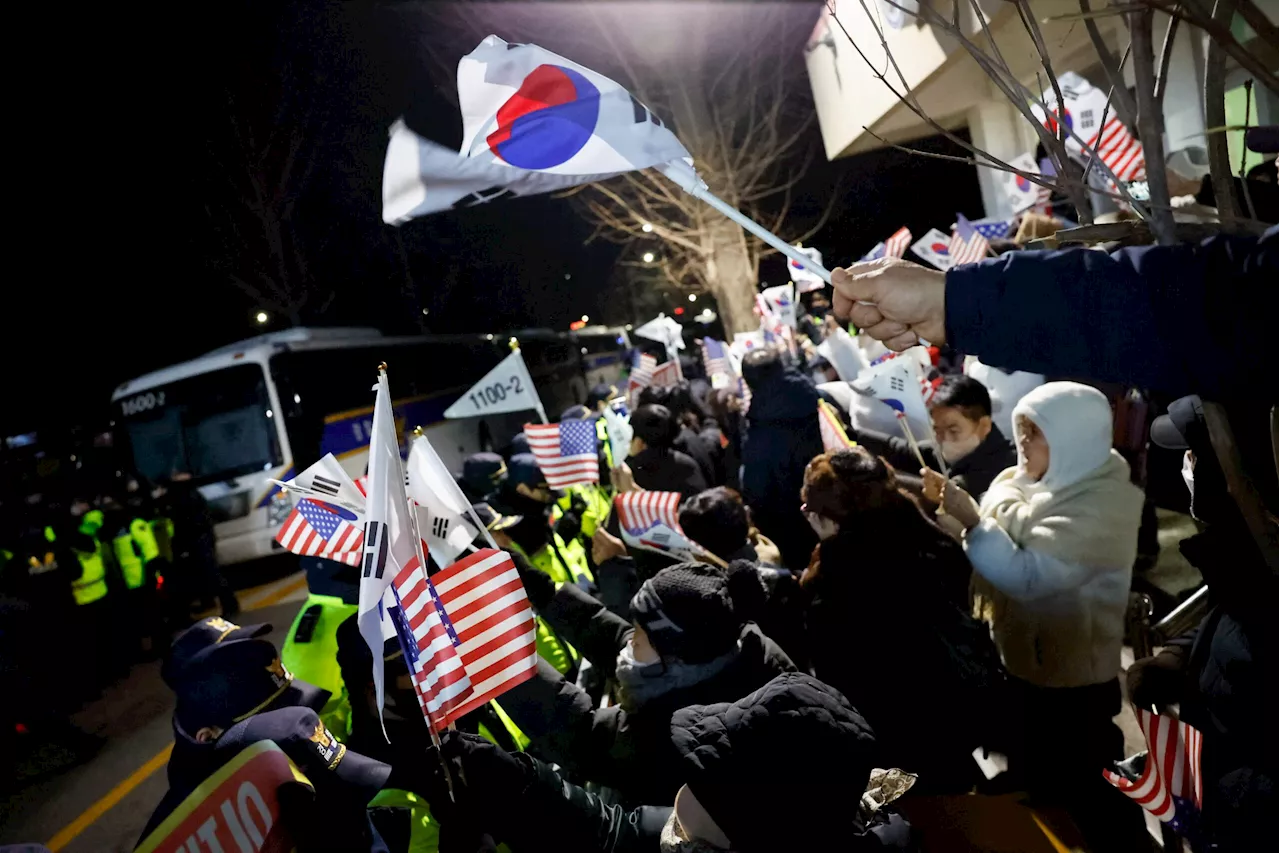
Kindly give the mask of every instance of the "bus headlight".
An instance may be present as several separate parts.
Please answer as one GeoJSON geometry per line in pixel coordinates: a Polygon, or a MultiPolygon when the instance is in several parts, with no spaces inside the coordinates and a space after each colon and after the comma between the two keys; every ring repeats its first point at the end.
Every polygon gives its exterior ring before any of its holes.
{"type": "Polygon", "coordinates": [[[268,505],[268,522],[269,526],[278,526],[282,524],[289,515],[292,510],[293,506],[292,500],[286,492],[281,491],[276,494],[273,499],[268,505]]]}

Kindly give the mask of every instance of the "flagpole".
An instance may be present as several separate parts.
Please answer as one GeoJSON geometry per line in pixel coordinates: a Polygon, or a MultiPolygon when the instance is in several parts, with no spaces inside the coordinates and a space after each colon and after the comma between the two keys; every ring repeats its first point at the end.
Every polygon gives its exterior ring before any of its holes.
{"type": "Polygon", "coordinates": [[[682,160],[676,160],[656,168],[691,195],[702,200],[784,255],[820,277],[827,285],[831,284],[830,272],[798,249],[782,240],[713,194],[691,166],[682,160]]]}
{"type": "Polygon", "coordinates": [[[534,397],[537,412],[543,424],[550,423],[542,403],[536,386],[531,377],[519,346],[518,340],[514,337],[511,337],[508,342],[511,350],[519,356],[519,361],[521,369],[523,373],[523,377],[528,384],[534,397]]]}

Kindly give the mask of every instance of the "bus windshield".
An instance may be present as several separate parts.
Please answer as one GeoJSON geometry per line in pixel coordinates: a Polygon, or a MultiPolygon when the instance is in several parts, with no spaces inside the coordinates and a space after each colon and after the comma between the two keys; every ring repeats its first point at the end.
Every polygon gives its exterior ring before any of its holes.
{"type": "Polygon", "coordinates": [[[244,364],[184,379],[127,396],[117,401],[117,413],[137,471],[151,480],[162,480],[176,473],[189,473],[196,485],[225,480],[281,464],[281,456],[262,367],[256,364],[244,364]]]}

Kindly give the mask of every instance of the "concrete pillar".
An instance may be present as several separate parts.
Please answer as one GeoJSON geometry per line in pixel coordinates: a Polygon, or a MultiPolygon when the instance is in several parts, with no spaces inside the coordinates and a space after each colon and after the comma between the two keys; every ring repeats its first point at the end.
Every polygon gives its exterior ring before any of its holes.
{"type": "MultiPolygon", "coordinates": [[[[999,92],[991,92],[987,100],[981,101],[968,112],[967,118],[971,140],[975,146],[1007,162],[1023,153],[1034,153],[1036,144],[1034,132],[1022,115],[999,92]]],[[[1004,186],[1007,173],[977,166],[985,217],[1012,217],[1013,210],[1005,198],[1004,186]]]]}

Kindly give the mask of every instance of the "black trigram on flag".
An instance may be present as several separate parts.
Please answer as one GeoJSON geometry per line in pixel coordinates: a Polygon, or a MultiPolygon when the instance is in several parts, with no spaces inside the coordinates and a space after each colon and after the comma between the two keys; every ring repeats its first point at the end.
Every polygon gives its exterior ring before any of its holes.
{"type": "Polygon", "coordinates": [[[516,197],[516,193],[504,186],[493,186],[470,194],[458,200],[451,206],[455,209],[465,208],[509,197],[516,197]]]}
{"type": "Polygon", "coordinates": [[[369,521],[365,524],[363,578],[375,577],[381,579],[384,575],[388,553],[387,529],[385,524],[375,521],[369,521]]]}
{"type": "Polygon", "coordinates": [[[314,476],[312,480],[312,490],[320,492],[332,496],[339,495],[340,484],[336,481],[319,476],[314,476]]]}
{"type": "Polygon", "coordinates": [[[630,98],[633,108],[634,123],[650,122],[654,123],[661,127],[665,126],[660,118],[651,112],[632,95],[630,98]]]}
{"type": "Polygon", "coordinates": [[[906,389],[905,381],[899,376],[890,376],[890,386],[893,391],[897,393],[903,393],[906,389]]]}
{"type": "Polygon", "coordinates": [[[431,531],[431,535],[438,539],[446,539],[450,524],[448,518],[437,516],[432,518],[431,531]]]}

